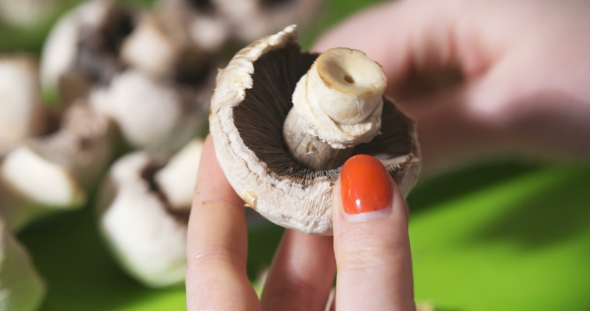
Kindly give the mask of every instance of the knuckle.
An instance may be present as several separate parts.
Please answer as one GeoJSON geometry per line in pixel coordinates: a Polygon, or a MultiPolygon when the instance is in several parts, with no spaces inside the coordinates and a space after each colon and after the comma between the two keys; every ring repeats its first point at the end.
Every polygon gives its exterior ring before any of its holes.
{"type": "Polygon", "coordinates": [[[237,262],[238,260],[230,248],[226,246],[219,245],[217,246],[209,246],[207,249],[203,250],[196,251],[189,256],[188,260],[188,264],[192,266],[201,266],[206,265],[212,263],[228,263],[233,264],[237,262]]]}
{"type": "Polygon", "coordinates": [[[399,249],[392,243],[390,239],[376,237],[374,233],[369,232],[358,234],[349,234],[346,238],[344,243],[339,244],[337,252],[337,259],[338,269],[347,269],[354,270],[389,265],[393,264],[399,255],[399,249]]]}

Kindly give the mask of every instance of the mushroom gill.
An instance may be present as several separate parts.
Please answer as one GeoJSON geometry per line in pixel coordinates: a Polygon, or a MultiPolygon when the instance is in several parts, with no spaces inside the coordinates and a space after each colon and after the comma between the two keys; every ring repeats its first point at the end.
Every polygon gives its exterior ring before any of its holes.
{"type": "MultiPolygon", "coordinates": [[[[246,90],[246,98],[234,110],[234,122],[245,145],[255,153],[260,160],[266,164],[269,173],[279,178],[295,178],[303,184],[311,183],[316,178],[328,178],[334,182],[338,177],[340,168],[328,170],[316,171],[302,166],[292,159],[283,138],[283,124],[288,113],[292,107],[292,94],[299,79],[304,75],[319,55],[302,52],[299,46],[292,41],[283,48],[274,50],[267,53],[254,62],[253,87],[246,90]]],[[[404,115],[395,107],[390,99],[384,97],[381,134],[376,136],[371,142],[357,145],[354,149],[353,154],[369,154],[385,161],[416,152],[417,147],[412,144],[411,133],[414,126],[413,122],[404,115]]],[[[404,165],[387,166],[388,171],[394,176],[404,165]]]]}

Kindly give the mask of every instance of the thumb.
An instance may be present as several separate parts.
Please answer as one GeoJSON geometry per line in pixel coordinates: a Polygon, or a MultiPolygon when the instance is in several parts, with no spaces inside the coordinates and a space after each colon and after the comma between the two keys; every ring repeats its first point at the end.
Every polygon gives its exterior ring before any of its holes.
{"type": "Polygon", "coordinates": [[[367,155],[358,155],[349,159],[343,166],[341,176],[333,192],[333,210],[334,248],[338,272],[336,291],[336,306],[338,310],[414,310],[412,271],[407,222],[408,216],[406,205],[395,184],[379,160],[367,155]]]}

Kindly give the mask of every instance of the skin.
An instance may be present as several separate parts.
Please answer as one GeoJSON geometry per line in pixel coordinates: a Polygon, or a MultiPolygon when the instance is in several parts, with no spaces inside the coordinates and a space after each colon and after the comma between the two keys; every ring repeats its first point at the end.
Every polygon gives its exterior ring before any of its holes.
{"type": "Polygon", "coordinates": [[[333,282],[337,266],[338,274],[335,298],[338,310],[414,310],[411,260],[407,227],[408,214],[406,204],[390,176],[387,187],[391,188],[390,212],[384,217],[353,221],[348,220],[343,211],[340,193],[340,179],[336,183],[333,199],[334,237],[314,236],[287,229],[276,253],[265,284],[262,297],[259,301],[246,275],[247,243],[247,229],[244,214],[244,203],[235,193],[225,178],[214,153],[212,138],[208,137],[205,143],[197,180],[195,196],[189,221],[187,254],[188,268],[186,281],[188,310],[294,310],[324,310],[333,282]]]}
{"type": "Polygon", "coordinates": [[[590,157],[590,62],[590,37],[586,34],[590,26],[590,2],[582,0],[486,0],[482,1],[468,0],[415,0],[385,3],[354,16],[325,35],[317,43],[315,49],[319,52],[338,45],[359,49],[383,66],[388,79],[388,92],[405,112],[417,120],[419,137],[423,154],[424,176],[483,160],[514,155],[535,159],[567,161],[587,161],[590,157]],[[456,78],[457,74],[463,77],[459,82],[456,78]]]}
{"type": "MultiPolygon", "coordinates": [[[[393,3],[385,3],[354,16],[325,35],[316,45],[317,52],[338,46],[360,49],[382,65],[388,78],[388,93],[396,98],[402,109],[417,120],[426,174],[431,174],[479,160],[514,155],[554,160],[581,161],[590,158],[590,38],[586,33],[590,26],[590,2],[582,0],[470,0],[403,0],[393,3]],[[462,79],[451,79],[459,72],[462,79]]],[[[334,237],[310,236],[287,229],[276,253],[261,300],[257,298],[246,275],[247,233],[242,200],[233,192],[216,160],[210,138],[205,145],[189,224],[188,239],[187,305],[189,310],[323,310],[337,267],[336,310],[414,310],[411,260],[407,227],[407,208],[394,183],[389,181],[392,195],[391,212],[385,217],[353,221],[344,216],[339,194],[340,182],[336,185],[333,200],[334,237]]]]}

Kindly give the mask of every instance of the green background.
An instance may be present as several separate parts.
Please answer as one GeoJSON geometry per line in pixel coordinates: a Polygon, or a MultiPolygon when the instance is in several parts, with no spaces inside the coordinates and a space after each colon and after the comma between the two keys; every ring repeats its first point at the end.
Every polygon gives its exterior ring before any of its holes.
{"type": "MultiPolygon", "coordinates": [[[[410,230],[417,300],[431,302],[439,310],[571,310],[590,311],[590,165],[543,165],[513,159],[483,164],[420,182],[408,198],[411,211],[410,230]]],[[[158,290],[144,288],[125,274],[112,259],[99,236],[94,210],[89,206],[84,209],[53,216],[24,230],[18,237],[30,251],[36,266],[46,282],[48,290],[42,311],[102,310],[115,311],[168,311],[185,309],[185,293],[183,287],[158,290]]],[[[47,31],[59,13],[28,29],[17,29],[0,25],[0,52],[23,51],[38,54],[47,31]]],[[[283,229],[272,225],[267,225],[251,230],[248,272],[253,280],[269,265],[283,229]]],[[[322,16],[315,26],[302,34],[302,42],[307,48],[320,33],[352,13],[377,1],[328,1],[322,16]]],[[[78,1],[67,2],[66,7],[78,1]]]]}

